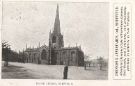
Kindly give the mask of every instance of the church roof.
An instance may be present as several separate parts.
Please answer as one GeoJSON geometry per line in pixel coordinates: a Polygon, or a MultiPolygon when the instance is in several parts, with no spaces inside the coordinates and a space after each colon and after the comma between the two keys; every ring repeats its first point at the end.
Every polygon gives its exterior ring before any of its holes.
{"type": "Polygon", "coordinates": [[[24,51],[27,52],[38,52],[44,50],[42,49],[47,49],[48,50],[49,49],[48,46],[44,45],[41,46],[36,48],[28,48],[24,51]]]}

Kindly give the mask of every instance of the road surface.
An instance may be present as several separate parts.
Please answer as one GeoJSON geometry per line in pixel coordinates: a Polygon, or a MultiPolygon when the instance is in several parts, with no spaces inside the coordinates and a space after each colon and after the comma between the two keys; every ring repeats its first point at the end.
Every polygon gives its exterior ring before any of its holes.
{"type": "MultiPolygon", "coordinates": [[[[9,66],[7,67],[2,66],[2,78],[5,79],[63,79],[63,75],[64,65],[49,65],[41,64],[25,63],[9,62],[9,66]]],[[[79,80],[95,80],[100,79],[104,80],[107,79],[107,73],[108,75],[107,71],[103,71],[102,69],[102,71],[98,69],[96,70],[91,69],[89,70],[84,70],[84,67],[70,66],[69,65],[68,72],[68,79],[79,80]]]]}

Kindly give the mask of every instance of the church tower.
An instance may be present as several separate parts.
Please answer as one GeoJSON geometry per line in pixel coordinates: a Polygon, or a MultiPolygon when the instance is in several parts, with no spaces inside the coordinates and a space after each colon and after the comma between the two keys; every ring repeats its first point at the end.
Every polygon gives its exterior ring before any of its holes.
{"type": "Polygon", "coordinates": [[[55,65],[57,62],[57,56],[55,50],[60,49],[63,47],[64,47],[63,35],[61,34],[60,27],[59,11],[59,7],[57,4],[56,15],[54,25],[53,31],[51,32],[50,30],[49,37],[49,61],[48,59],[49,62],[47,63],[55,65]]]}
{"type": "Polygon", "coordinates": [[[60,29],[60,25],[59,12],[59,7],[57,4],[56,15],[54,25],[53,32],[50,31],[49,38],[49,45],[51,46],[48,46],[54,49],[58,49],[64,47],[63,36],[61,33],[60,29]]]}

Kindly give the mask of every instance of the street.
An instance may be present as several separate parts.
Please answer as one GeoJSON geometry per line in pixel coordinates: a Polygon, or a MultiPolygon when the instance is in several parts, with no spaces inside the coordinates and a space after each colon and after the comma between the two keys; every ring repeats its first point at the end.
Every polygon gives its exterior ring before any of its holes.
{"type": "MultiPolygon", "coordinates": [[[[2,78],[5,79],[63,79],[63,75],[64,65],[49,65],[41,64],[25,63],[9,62],[9,66],[7,67],[2,66],[2,78]]],[[[93,80],[102,79],[106,80],[107,78],[107,71],[95,70],[84,70],[84,67],[70,66],[69,65],[68,74],[68,79],[75,80],[93,80]]]]}

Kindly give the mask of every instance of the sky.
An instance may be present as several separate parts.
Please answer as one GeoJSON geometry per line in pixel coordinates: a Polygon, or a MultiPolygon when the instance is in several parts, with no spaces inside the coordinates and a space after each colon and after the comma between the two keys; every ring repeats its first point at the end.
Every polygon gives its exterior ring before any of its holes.
{"type": "Polygon", "coordinates": [[[8,41],[11,46],[11,49],[17,51],[25,49],[27,43],[27,47],[37,47],[40,41],[40,45],[44,45],[42,44],[48,45],[49,41],[49,30],[53,30],[55,17],[56,15],[56,11],[57,3],[59,6],[59,12],[61,28],[61,32],[64,37],[64,46],[67,47],[69,46],[72,47],[77,45],[81,47],[84,52],[85,55],[89,55],[91,57],[102,56],[106,58],[108,58],[109,46],[108,42],[109,40],[109,3],[81,3],[61,2],[4,2],[3,8],[2,35],[2,40],[4,40],[8,41]]]}

